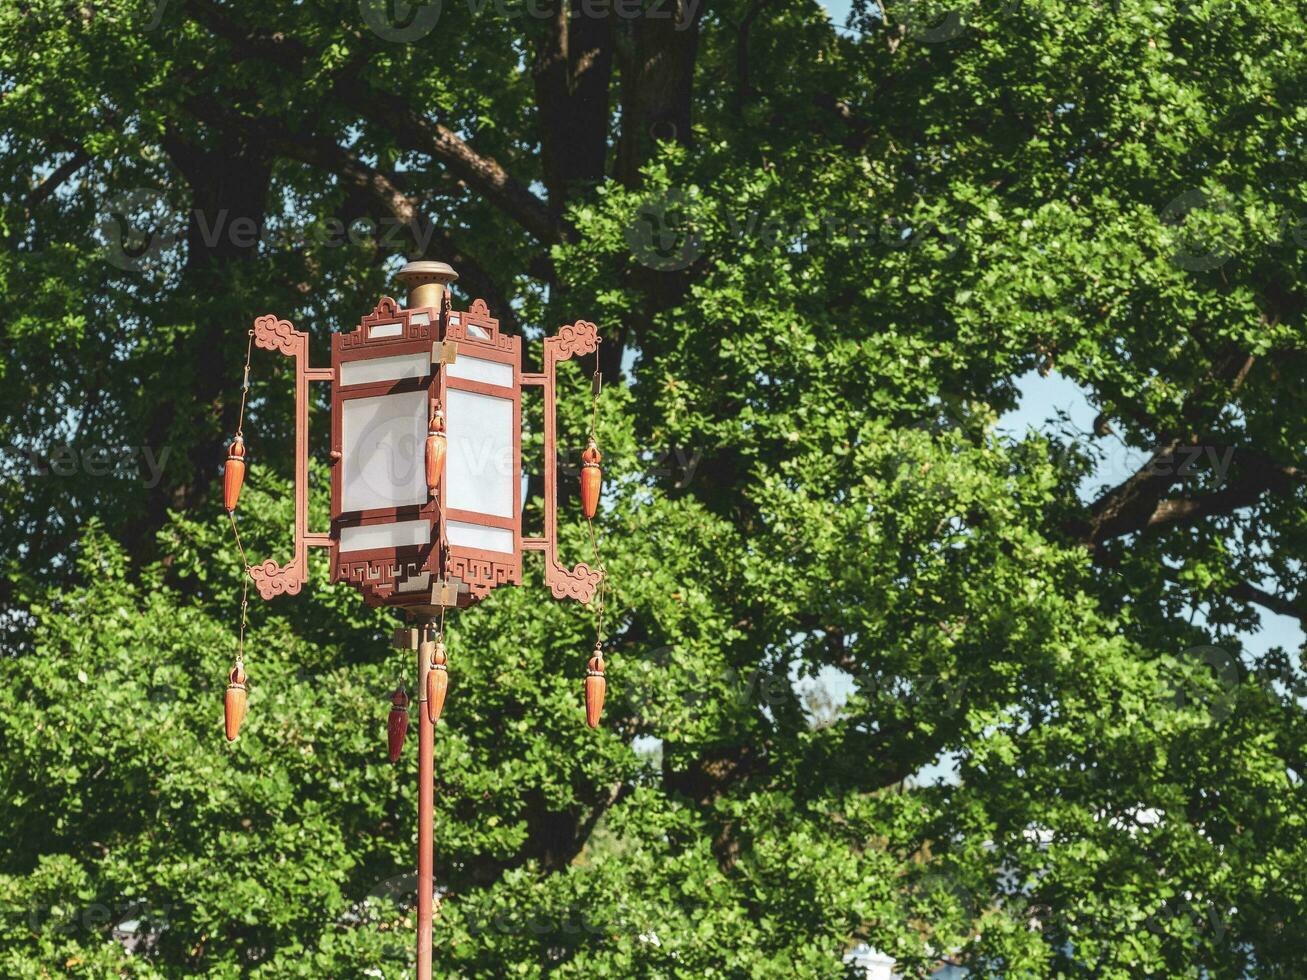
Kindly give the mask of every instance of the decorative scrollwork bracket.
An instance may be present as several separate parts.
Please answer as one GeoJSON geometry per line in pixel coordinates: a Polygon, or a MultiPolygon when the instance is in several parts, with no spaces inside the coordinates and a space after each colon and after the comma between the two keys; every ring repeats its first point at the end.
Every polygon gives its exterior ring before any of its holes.
{"type": "Polygon", "coordinates": [[[297,595],[308,578],[307,547],[331,547],[330,535],[308,532],[308,434],[309,381],[331,382],[333,376],[330,368],[311,368],[308,363],[308,334],[295,329],[289,321],[270,314],[256,318],[254,322],[254,343],[259,348],[282,353],[295,359],[296,387],[295,430],[295,505],[294,556],[285,566],[272,559],[253,565],[250,574],[262,598],[266,600],[282,594],[297,595]]]}
{"type": "Polygon", "coordinates": [[[557,504],[556,369],[559,362],[597,351],[600,340],[595,323],[582,320],[561,328],[558,334],[544,341],[544,370],[539,374],[522,374],[522,385],[542,386],[544,397],[544,536],[540,538],[522,538],[523,551],[542,551],[545,555],[545,581],[556,599],[570,598],[586,604],[591,600],[604,574],[584,563],[578,563],[569,570],[563,567],[557,556],[557,504]]]}

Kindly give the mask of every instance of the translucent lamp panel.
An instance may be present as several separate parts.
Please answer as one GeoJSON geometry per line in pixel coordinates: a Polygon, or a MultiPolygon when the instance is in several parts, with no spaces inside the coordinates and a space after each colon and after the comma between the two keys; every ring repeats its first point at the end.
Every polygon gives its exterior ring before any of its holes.
{"type": "Polygon", "coordinates": [[[508,554],[514,554],[514,536],[512,530],[450,520],[446,524],[446,536],[450,546],[471,548],[508,554]]]}
{"type": "Polygon", "coordinates": [[[513,369],[512,365],[460,353],[453,363],[446,366],[445,370],[448,377],[461,378],[506,387],[513,387],[513,369]]]}
{"type": "MultiPolygon", "coordinates": [[[[466,328],[468,336],[479,339],[487,339],[490,335],[484,328],[472,323],[467,323],[466,328]]],[[[460,323],[460,318],[458,314],[452,314],[450,317],[450,323],[456,325],[460,323]]]]}
{"type": "Polygon", "coordinates": [[[339,548],[341,553],[426,545],[430,543],[433,533],[431,524],[425,520],[418,520],[369,525],[344,527],[340,529],[339,548]]]}
{"type": "Polygon", "coordinates": [[[430,356],[425,352],[414,354],[344,361],[340,365],[340,382],[342,386],[401,379],[426,377],[430,372],[430,356]]]}
{"type": "Polygon", "coordinates": [[[374,397],[342,400],[342,446],[341,509],[346,512],[425,504],[428,498],[424,465],[428,397],[425,390],[374,397]]]}
{"type": "Polygon", "coordinates": [[[448,388],[446,394],[447,452],[445,482],[446,505],[450,508],[512,518],[518,465],[515,457],[513,424],[514,402],[508,399],[448,388]]]}

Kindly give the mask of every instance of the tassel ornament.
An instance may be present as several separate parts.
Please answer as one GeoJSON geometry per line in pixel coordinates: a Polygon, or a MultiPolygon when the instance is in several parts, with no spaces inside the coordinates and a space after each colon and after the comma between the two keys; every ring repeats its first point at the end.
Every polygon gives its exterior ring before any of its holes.
{"type": "Polygon", "coordinates": [[[602,472],[600,465],[602,457],[595,440],[592,436],[582,454],[582,465],[580,477],[580,489],[583,512],[586,520],[592,520],[596,513],[601,490],[602,472]]]}
{"type": "Polygon", "coordinates": [[[426,707],[428,719],[433,725],[438,722],[443,709],[448,688],[447,654],[443,642],[437,641],[427,675],[426,707]]]}
{"type": "Polygon", "coordinates": [[[395,690],[392,696],[392,705],[388,720],[388,747],[389,759],[391,763],[396,763],[401,756],[409,723],[409,697],[403,689],[399,688],[395,690]]]}
{"type": "Polygon", "coordinates": [[[229,675],[229,683],[226,691],[224,708],[226,737],[229,742],[236,740],[247,713],[248,696],[247,677],[241,658],[237,658],[234,666],[229,675]]]}
{"type": "Polygon", "coordinates": [[[427,487],[430,495],[434,497],[443,476],[447,447],[444,418],[442,410],[436,409],[430,420],[425,455],[427,487]]]}
{"type": "Polygon", "coordinates": [[[245,454],[246,452],[243,437],[237,434],[229,448],[229,453],[224,470],[224,507],[230,513],[236,509],[246,470],[245,454]]]}
{"type": "Polygon", "coordinates": [[[606,682],[601,645],[597,643],[594,650],[594,655],[589,659],[585,687],[586,724],[594,730],[599,727],[606,690],[606,682]]]}

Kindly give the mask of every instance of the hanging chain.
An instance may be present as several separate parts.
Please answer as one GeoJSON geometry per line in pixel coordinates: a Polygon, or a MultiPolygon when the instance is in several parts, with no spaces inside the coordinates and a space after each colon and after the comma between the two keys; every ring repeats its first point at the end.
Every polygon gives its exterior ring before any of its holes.
{"type": "Polygon", "coordinates": [[[608,579],[607,572],[600,557],[597,539],[597,534],[592,520],[588,522],[595,564],[601,575],[596,598],[596,646],[601,646],[603,641],[605,593],[608,588],[608,579]]]}
{"type": "Polygon", "coordinates": [[[236,430],[236,436],[243,436],[243,418],[250,386],[251,355],[254,336],[254,330],[250,329],[248,333],[247,351],[244,366],[241,399],[236,430]]]}
{"type": "MultiPolygon", "coordinates": [[[[242,594],[240,608],[241,615],[236,658],[236,664],[243,667],[243,658],[244,642],[248,619],[248,587],[253,575],[241,538],[233,511],[228,512],[234,538],[244,572],[242,579],[242,594]]],[[[251,357],[255,330],[250,329],[248,333],[247,351],[244,364],[241,397],[235,436],[243,438],[243,421],[250,385],[251,357]]]]}
{"type": "Polygon", "coordinates": [[[247,561],[236,525],[234,515],[229,512],[232,525],[245,573],[242,577],[242,594],[240,608],[241,614],[236,661],[237,665],[243,666],[243,658],[244,642],[247,625],[248,597],[248,586],[252,576],[252,571],[247,561]]]}
{"type": "MultiPolygon", "coordinates": [[[[601,576],[595,602],[595,616],[596,648],[602,648],[604,633],[605,593],[608,588],[607,570],[602,561],[598,543],[598,536],[592,517],[587,519],[595,565],[601,576]]],[[[589,437],[592,442],[597,442],[597,429],[599,414],[599,399],[602,387],[602,376],[599,369],[596,356],[596,365],[592,380],[592,417],[589,437]]]]}

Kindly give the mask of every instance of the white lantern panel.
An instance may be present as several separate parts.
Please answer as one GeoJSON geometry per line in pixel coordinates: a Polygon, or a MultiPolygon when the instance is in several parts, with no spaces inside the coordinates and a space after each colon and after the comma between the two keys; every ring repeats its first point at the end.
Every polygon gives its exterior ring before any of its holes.
{"type": "Polygon", "coordinates": [[[445,481],[445,501],[448,508],[505,517],[514,517],[515,472],[513,418],[514,400],[448,388],[446,394],[447,451],[445,481]]]}
{"type": "Polygon", "coordinates": [[[418,520],[369,525],[344,527],[340,529],[339,548],[341,553],[424,545],[430,543],[432,532],[430,523],[425,520],[418,520]]]}
{"type": "Polygon", "coordinates": [[[340,364],[340,384],[344,386],[391,380],[426,377],[430,371],[430,358],[426,352],[388,357],[345,361],[340,364]]]}
{"type": "Polygon", "coordinates": [[[450,545],[504,553],[512,555],[514,551],[514,536],[511,530],[451,520],[446,522],[446,536],[450,545]]]}
{"type": "Polygon", "coordinates": [[[403,324],[398,322],[376,324],[370,327],[368,334],[370,339],[392,338],[400,336],[403,332],[403,324]]]}
{"type": "Polygon", "coordinates": [[[374,397],[341,400],[341,511],[348,512],[425,504],[428,498],[425,476],[425,448],[428,396],[425,390],[374,397]]]}
{"type": "Polygon", "coordinates": [[[511,388],[513,384],[513,368],[511,364],[466,355],[460,352],[453,363],[447,365],[445,369],[448,377],[461,378],[511,388]]]}

